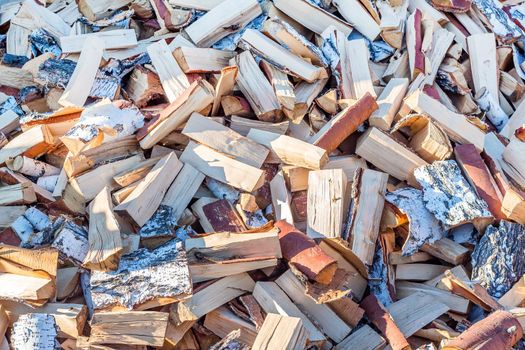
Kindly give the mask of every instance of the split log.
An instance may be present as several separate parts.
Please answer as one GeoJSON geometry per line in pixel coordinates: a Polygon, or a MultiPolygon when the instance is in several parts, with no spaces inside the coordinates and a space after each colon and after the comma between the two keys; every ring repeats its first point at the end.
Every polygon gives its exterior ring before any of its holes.
{"type": "Polygon", "coordinates": [[[268,258],[260,257],[258,258],[251,258],[243,259],[245,258],[234,259],[222,262],[220,261],[216,263],[204,262],[199,262],[190,264],[189,267],[193,283],[197,283],[216,279],[251,271],[256,270],[270,268],[274,269],[278,263],[278,259],[269,257],[268,258]]]}
{"type": "Polygon", "coordinates": [[[237,56],[235,60],[238,68],[237,83],[238,87],[249,102],[258,119],[268,122],[275,122],[281,120],[280,111],[280,104],[271,85],[265,77],[249,51],[245,51],[237,56]]]}
{"type": "Polygon", "coordinates": [[[219,79],[215,87],[215,95],[211,112],[211,116],[216,116],[221,106],[221,101],[223,97],[232,93],[234,87],[238,72],[238,68],[235,66],[229,66],[221,69],[221,74],[219,79]]]}
{"type": "Polygon", "coordinates": [[[423,34],[422,21],[422,13],[420,9],[416,9],[408,18],[406,24],[406,41],[408,50],[408,57],[411,76],[411,81],[421,73],[425,73],[425,57],[422,51],[423,34]]]}
{"type": "Polygon", "coordinates": [[[174,8],[169,4],[167,0],[154,0],[150,2],[155,13],[157,21],[158,21],[162,31],[176,31],[182,28],[188,24],[194,17],[194,12],[186,9],[174,8]]]}
{"type": "MultiPolygon", "coordinates": [[[[513,21],[511,17],[507,15],[503,9],[503,5],[498,2],[491,0],[486,1],[480,0],[473,0],[472,2],[485,21],[499,39],[505,43],[510,43],[515,41],[522,35],[522,31],[518,25],[513,21]]],[[[480,44],[486,43],[486,39],[480,44]]]]}
{"type": "Polygon", "coordinates": [[[368,62],[368,48],[364,39],[355,40],[349,41],[339,35],[337,44],[340,51],[340,60],[341,80],[338,85],[343,98],[348,99],[360,99],[368,93],[376,99],[376,93],[374,89],[368,62]]]}
{"type": "Polygon", "coordinates": [[[192,288],[186,256],[181,243],[172,240],[151,251],[143,248],[122,256],[117,270],[113,272],[91,271],[90,283],[91,295],[95,310],[101,309],[122,308],[143,310],[184,299],[191,295],[192,288]]]}
{"type": "MultiPolygon", "coordinates": [[[[226,95],[221,97],[220,102],[225,116],[231,116],[232,118],[235,116],[240,119],[246,119],[241,117],[250,117],[253,113],[250,104],[247,99],[241,96],[226,95]]],[[[235,85],[237,78],[237,74],[233,83],[232,89],[235,85]]]]}
{"type": "Polygon", "coordinates": [[[255,326],[251,323],[238,316],[228,309],[227,307],[222,306],[206,314],[204,322],[204,326],[221,338],[226,337],[231,332],[238,329],[240,330],[240,335],[238,339],[242,342],[250,346],[252,346],[257,336],[257,332],[255,326]]]}
{"type": "Polygon", "coordinates": [[[477,197],[461,174],[460,170],[456,162],[452,161],[438,161],[426,166],[418,167],[414,173],[416,179],[423,188],[423,199],[428,210],[433,213],[440,222],[448,227],[455,227],[467,222],[471,222],[482,231],[493,219],[492,215],[488,209],[487,204],[481,199],[477,197]]]}
{"type": "Polygon", "coordinates": [[[26,348],[38,350],[42,350],[47,349],[52,350],[61,348],[57,339],[58,333],[57,327],[53,315],[47,314],[42,314],[30,313],[25,315],[20,316],[18,320],[13,325],[13,329],[11,337],[11,344],[16,348],[22,349],[26,348]]]}
{"type": "Polygon", "coordinates": [[[316,343],[324,341],[326,338],[312,322],[307,317],[288,297],[279,287],[275,282],[257,282],[253,291],[253,295],[259,304],[266,313],[277,313],[281,315],[300,318],[309,334],[308,338],[310,342],[316,343]]]}
{"type": "Polygon", "coordinates": [[[37,199],[35,192],[31,184],[27,183],[21,183],[8,186],[0,187],[0,205],[12,205],[29,204],[35,202],[37,199]]]}
{"type": "Polygon", "coordinates": [[[238,340],[240,336],[240,330],[235,330],[230,333],[222,339],[217,343],[212,345],[208,350],[226,350],[230,349],[241,350],[249,350],[250,348],[249,346],[243,343],[238,340]]]}
{"type": "Polygon", "coordinates": [[[169,314],[165,312],[143,311],[125,311],[123,312],[95,312],[90,323],[91,329],[89,340],[89,344],[115,344],[136,345],[143,345],[159,347],[163,345],[168,322],[169,314]]]}
{"type": "Polygon", "coordinates": [[[270,187],[272,198],[272,202],[275,218],[275,220],[284,220],[292,225],[294,224],[293,215],[291,207],[291,198],[286,185],[283,173],[282,171],[279,171],[270,182],[270,187]]]}
{"type": "Polygon", "coordinates": [[[106,1],[88,0],[79,0],[79,11],[90,20],[95,21],[107,17],[111,12],[127,5],[133,1],[129,0],[106,1]]]}
{"type": "Polygon", "coordinates": [[[294,112],[292,121],[296,124],[300,123],[304,116],[307,112],[314,100],[319,94],[328,82],[328,78],[323,78],[325,79],[320,79],[313,83],[309,83],[304,81],[296,85],[294,92],[296,98],[295,103],[294,112]]]}
{"type": "Polygon", "coordinates": [[[437,9],[446,12],[450,12],[455,14],[458,13],[464,13],[470,10],[472,2],[471,0],[432,0],[432,5],[437,9]]]}
{"type": "Polygon", "coordinates": [[[99,270],[104,271],[117,269],[119,259],[123,249],[118,221],[114,215],[109,188],[105,187],[94,199],[89,206],[89,250],[83,262],[83,266],[92,270],[99,270]]]}
{"type": "Polygon", "coordinates": [[[378,24],[365,8],[360,1],[355,0],[347,1],[336,0],[332,2],[341,15],[347,22],[352,24],[355,29],[362,33],[365,37],[371,41],[374,41],[378,36],[380,32],[380,29],[378,24]]]}
{"type": "Polygon", "coordinates": [[[44,162],[23,156],[18,156],[9,162],[8,160],[7,166],[12,170],[20,173],[26,175],[36,177],[42,177],[46,176],[57,175],[60,173],[60,169],[53,166],[44,162]]]}
{"type": "Polygon", "coordinates": [[[22,300],[28,303],[33,303],[37,305],[42,305],[49,299],[54,297],[55,291],[54,281],[50,279],[30,276],[19,275],[17,274],[0,272],[0,279],[1,283],[0,292],[0,299],[18,301],[22,300]]]}
{"type": "Polygon", "coordinates": [[[393,350],[402,350],[409,349],[410,346],[402,332],[400,330],[387,310],[379,300],[372,294],[360,302],[360,305],[365,311],[368,318],[381,332],[388,341],[393,350]]]}
{"type": "Polygon", "coordinates": [[[134,69],[129,77],[129,80],[125,89],[130,100],[133,101],[136,106],[140,108],[145,107],[151,100],[161,99],[164,95],[164,91],[162,87],[161,82],[158,76],[150,70],[139,65],[134,69]]]}
{"type": "Polygon", "coordinates": [[[401,48],[403,44],[403,40],[405,32],[405,22],[407,15],[408,5],[408,1],[403,1],[398,4],[388,1],[378,1],[376,5],[381,15],[381,20],[380,24],[381,36],[389,45],[397,49],[401,48]]]}
{"type": "Polygon", "coordinates": [[[426,281],[436,277],[445,272],[448,268],[442,265],[426,264],[407,264],[397,265],[396,270],[396,280],[426,281]]]}
{"type": "Polygon", "coordinates": [[[137,132],[137,138],[140,142],[141,147],[145,149],[151,148],[157,143],[186,122],[192,113],[200,111],[212,103],[214,94],[213,88],[206,80],[202,79],[192,83],[179,97],[164,109],[163,109],[158,117],[151,120],[149,124],[137,132]]]}
{"type": "Polygon", "coordinates": [[[262,59],[259,64],[260,64],[261,68],[273,87],[275,94],[280,104],[282,109],[285,114],[293,119],[293,113],[295,106],[295,98],[294,87],[290,81],[288,75],[284,72],[277,68],[273,65],[262,59]]]}
{"type": "Polygon", "coordinates": [[[0,228],[5,228],[10,226],[21,216],[26,212],[27,208],[26,206],[1,206],[0,209],[0,228]]]}
{"type": "Polygon", "coordinates": [[[12,67],[1,65],[0,68],[0,85],[17,89],[22,89],[27,86],[31,86],[35,84],[33,80],[33,75],[29,72],[20,68],[12,67]]]}
{"type": "Polygon", "coordinates": [[[251,129],[247,136],[250,139],[270,149],[272,157],[280,161],[285,164],[294,165],[311,169],[320,169],[325,165],[328,160],[327,153],[324,149],[301,140],[286,135],[282,135],[271,132],[255,129],[251,129]]]}
{"type": "Polygon", "coordinates": [[[235,298],[247,292],[253,291],[255,283],[247,273],[240,273],[242,274],[233,275],[222,278],[207,286],[193,293],[191,299],[174,304],[171,308],[170,313],[170,318],[177,321],[177,323],[198,319],[213,310],[235,298]]]}
{"type": "Polygon", "coordinates": [[[346,108],[334,117],[327,123],[313,136],[307,141],[326,150],[328,154],[332,153],[345,139],[356,131],[360,125],[366,121],[378,107],[373,97],[367,92],[364,96],[359,99],[356,103],[351,106],[346,108]]]}
{"type": "Polygon", "coordinates": [[[470,252],[470,250],[450,239],[444,237],[432,243],[427,243],[421,247],[421,250],[449,263],[456,265],[463,263],[470,252]]]}
{"type": "Polygon", "coordinates": [[[284,316],[272,313],[271,313],[266,316],[263,326],[259,331],[252,347],[253,350],[287,349],[300,350],[305,348],[308,336],[308,332],[304,327],[301,319],[299,318],[284,316]]]}
{"type": "Polygon", "coordinates": [[[244,0],[240,2],[235,0],[227,0],[222,2],[190,25],[185,30],[192,41],[199,47],[209,47],[213,44],[231,33],[235,32],[247,24],[262,13],[261,8],[256,0],[244,0]]]}
{"type": "Polygon", "coordinates": [[[487,317],[477,322],[456,338],[452,340],[447,341],[442,348],[446,350],[458,349],[463,350],[475,348],[481,346],[492,348],[510,349],[523,337],[523,328],[517,318],[507,311],[496,311],[487,317]]]}
{"type": "Polygon", "coordinates": [[[118,49],[132,47],[137,45],[135,30],[131,29],[118,29],[114,30],[85,34],[64,36],[60,38],[60,46],[63,53],[75,53],[82,52],[84,44],[88,39],[96,36],[103,40],[103,46],[105,50],[112,49],[118,49]]]}
{"type": "Polygon", "coordinates": [[[498,228],[492,225],[488,227],[472,254],[472,278],[479,281],[482,286],[486,288],[490,295],[498,298],[504,295],[518,280],[525,272],[525,260],[522,255],[511,253],[517,250],[522,249],[525,245],[524,227],[522,225],[502,220],[498,228]]]}
{"type": "Polygon", "coordinates": [[[307,205],[308,215],[307,234],[312,238],[331,237],[342,237],[345,205],[344,197],[345,197],[347,181],[346,176],[341,169],[331,169],[327,170],[310,171],[308,178],[308,200],[307,205]]]}
{"type": "MultiPolygon", "coordinates": [[[[51,246],[59,251],[59,260],[62,262],[70,261],[74,265],[79,266],[85,258],[88,252],[88,234],[84,227],[80,226],[69,220],[66,220],[65,224],[55,233],[55,238],[51,246]]],[[[53,226],[56,226],[57,222],[56,220],[53,226]]]]}
{"type": "Polygon", "coordinates": [[[468,276],[461,277],[458,271],[454,272],[451,270],[446,270],[443,276],[438,276],[439,281],[438,287],[446,289],[457,295],[461,296],[469,300],[483,309],[487,311],[493,311],[503,309],[503,307],[488,293],[486,288],[482,287],[479,283],[469,281],[468,276]]]}
{"type": "Polygon", "coordinates": [[[328,284],[332,279],[337,268],[337,262],[332,258],[321,250],[313,240],[303,233],[299,231],[293,226],[282,220],[275,223],[275,226],[280,229],[279,238],[282,252],[284,259],[304,274],[310,279],[321,283],[328,284]]]}
{"type": "Polygon", "coordinates": [[[336,350],[365,349],[367,348],[374,349],[380,349],[386,345],[386,341],[375,331],[368,325],[364,325],[351,334],[333,348],[336,350]]]}
{"type": "Polygon", "coordinates": [[[234,56],[234,52],[230,51],[218,50],[209,48],[179,47],[172,53],[182,70],[186,73],[220,73],[222,69],[228,67],[230,61],[234,56]]]}
{"type": "Polygon", "coordinates": [[[504,294],[500,299],[499,297],[498,303],[505,307],[505,308],[518,307],[523,305],[525,300],[525,274],[513,285],[511,289],[504,294]]]}
{"type": "Polygon", "coordinates": [[[18,128],[20,124],[20,116],[13,111],[9,110],[0,115],[0,132],[7,135],[18,128]]]}
{"type": "Polygon", "coordinates": [[[377,100],[378,109],[373,112],[370,117],[369,120],[370,125],[377,127],[385,131],[389,130],[396,114],[401,106],[403,99],[407,93],[409,80],[405,78],[392,78],[389,82],[377,100]]]}
{"type": "Polygon", "coordinates": [[[501,131],[508,122],[509,118],[507,114],[503,111],[495,97],[491,95],[488,89],[484,87],[481,87],[476,94],[474,98],[482,111],[486,112],[486,116],[498,131],[501,131]]]}
{"type": "Polygon", "coordinates": [[[430,295],[436,300],[448,306],[451,311],[462,314],[467,314],[469,307],[469,300],[453,294],[447,291],[424,284],[404,281],[396,282],[396,296],[401,299],[409,296],[415,293],[421,292],[425,294],[430,295]]]}
{"type": "Polygon", "coordinates": [[[12,139],[4,146],[0,150],[0,164],[5,163],[8,159],[18,157],[16,156],[23,155],[32,158],[36,158],[48,151],[55,142],[55,138],[52,134],[47,126],[43,125],[41,126],[37,126],[18,135],[12,139]]]}

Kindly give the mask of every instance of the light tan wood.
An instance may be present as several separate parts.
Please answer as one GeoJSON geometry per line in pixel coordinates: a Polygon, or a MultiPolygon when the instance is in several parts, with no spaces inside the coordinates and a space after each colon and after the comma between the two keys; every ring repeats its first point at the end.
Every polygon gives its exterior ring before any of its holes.
{"type": "Polygon", "coordinates": [[[385,131],[389,130],[394,118],[400,107],[408,89],[409,80],[405,78],[392,78],[376,101],[379,107],[370,117],[369,120],[370,125],[377,127],[385,131]]]}
{"type": "Polygon", "coordinates": [[[346,21],[354,26],[354,28],[364,35],[368,40],[374,41],[378,36],[380,32],[380,29],[378,24],[362,5],[360,1],[354,0],[346,1],[338,0],[334,0],[333,3],[339,12],[346,21]]]}
{"type": "MultiPolygon", "coordinates": [[[[368,91],[373,97],[377,96],[373,86],[373,84],[368,63],[368,48],[364,39],[358,39],[349,41],[345,40],[340,44],[338,41],[338,46],[344,45],[344,54],[342,59],[341,67],[343,76],[342,78],[346,93],[343,92],[343,97],[357,100],[364,96],[368,91]]],[[[344,38],[338,37],[338,40],[344,38]]]]}
{"type": "Polygon", "coordinates": [[[278,263],[278,259],[274,258],[260,258],[252,260],[234,259],[229,261],[226,263],[194,263],[189,265],[190,273],[192,277],[192,281],[195,283],[212,280],[238,274],[260,269],[270,268],[274,269],[278,263]]]}
{"type": "Polygon", "coordinates": [[[446,291],[435,287],[429,286],[425,284],[405,281],[398,281],[396,284],[396,296],[401,299],[405,298],[416,293],[423,293],[430,296],[435,300],[448,306],[450,310],[461,314],[465,314],[468,312],[469,304],[469,300],[446,291]]]}
{"type": "Polygon", "coordinates": [[[283,135],[288,131],[290,122],[289,121],[285,121],[278,123],[271,123],[239,117],[235,115],[231,117],[230,128],[243,136],[247,136],[247,135],[251,129],[257,129],[283,135]]]}
{"type": "Polygon", "coordinates": [[[27,208],[26,206],[0,206],[0,228],[5,228],[10,226],[19,216],[23,215],[27,208]]]}
{"type": "Polygon", "coordinates": [[[340,169],[331,169],[327,170],[311,171],[308,178],[308,193],[307,210],[308,214],[307,218],[308,222],[306,233],[313,238],[327,237],[332,238],[341,237],[343,228],[343,222],[345,206],[345,197],[347,181],[345,173],[340,169]]]}
{"type": "Polygon", "coordinates": [[[165,40],[161,40],[148,46],[147,51],[151,59],[153,65],[161,81],[166,96],[170,102],[174,102],[190,85],[189,81],[173,56],[171,50],[167,45],[165,40]]]}
{"type": "Polygon", "coordinates": [[[263,310],[268,313],[277,313],[286,316],[296,317],[301,319],[304,327],[308,330],[309,335],[308,339],[312,342],[317,342],[324,341],[326,338],[302,311],[293,303],[279,286],[274,282],[257,282],[253,291],[253,295],[263,310]]]}
{"type": "Polygon", "coordinates": [[[0,85],[3,85],[7,87],[13,87],[11,88],[21,89],[27,86],[35,85],[33,79],[33,75],[29,72],[20,68],[5,66],[7,65],[0,65],[0,85]]]}
{"type": "Polygon", "coordinates": [[[485,33],[483,34],[478,34],[470,35],[467,39],[470,61],[470,65],[472,73],[472,78],[475,92],[478,93],[483,87],[487,89],[492,96],[498,96],[499,86],[499,73],[497,60],[495,34],[491,33],[485,33]]]}
{"type": "Polygon", "coordinates": [[[228,335],[231,331],[240,329],[240,335],[239,340],[244,343],[251,346],[254,342],[257,335],[256,327],[251,323],[243,319],[236,315],[226,307],[222,306],[212,311],[207,314],[204,321],[204,326],[218,336],[222,338],[228,335]]]}
{"type": "Polygon", "coordinates": [[[19,121],[20,117],[14,111],[10,110],[4,112],[4,113],[0,115],[0,132],[5,133],[3,134],[8,134],[15,130],[15,129],[19,127],[19,121]]]}
{"type": "Polygon", "coordinates": [[[276,349],[301,350],[305,348],[307,340],[308,333],[304,327],[300,318],[290,317],[271,313],[266,316],[264,323],[259,331],[252,347],[253,350],[269,350],[276,349]]]}
{"type": "Polygon", "coordinates": [[[447,140],[447,136],[435,125],[431,122],[428,122],[425,126],[414,134],[410,140],[410,146],[421,158],[430,163],[434,161],[447,159],[451,154],[450,142],[447,140]]]}
{"type": "Polygon", "coordinates": [[[432,255],[424,252],[415,252],[414,254],[407,256],[403,256],[402,250],[388,253],[388,260],[389,264],[394,265],[406,264],[422,262],[428,261],[432,259],[432,255]]]}
{"type": "Polygon", "coordinates": [[[292,121],[295,125],[299,125],[305,115],[313,102],[328,82],[328,79],[324,78],[325,79],[320,79],[313,83],[309,83],[305,81],[301,82],[296,85],[294,92],[296,98],[293,117],[292,121]]]}
{"type": "Polygon", "coordinates": [[[334,350],[371,350],[382,349],[386,344],[386,340],[382,337],[368,325],[364,325],[335,346],[334,350]]]}
{"type": "Polygon", "coordinates": [[[122,203],[115,207],[114,211],[124,213],[133,219],[139,226],[143,226],[152,216],[160,204],[166,192],[178,173],[182,167],[182,163],[177,159],[176,154],[172,152],[159,160],[148,174],[126,198],[122,203]]]}
{"type": "Polygon", "coordinates": [[[113,205],[109,188],[105,186],[89,205],[89,230],[88,235],[89,245],[89,249],[82,265],[91,270],[99,270],[104,271],[117,269],[119,259],[123,249],[119,224],[113,212],[113,205]]]}
{"type": "Polygon", "coordinates": [[[72,296],[78,287],[80,275],[79,268],[75,266],[71,267],[58,268],[57,272],[57,278],[56,282],[57,290],[57,300],[63,300],[68,297],[72,296]]]}
{"type": "Polygon", "coordinates": [[[498,303],[507,308],[516,307],[521,307],[525,305],[525,274],[513,285],[511,289],[504,294],[500,299],[499,297],[498,303]]]}
{"type": "Polygon", "coordinates": [[[230,157],[239,161],[255,167],[260,168],[264,162],[269,152],[266,148],[248,138],[241,135],[229,128],[223,125],[203,116],[198,113],[193,113],[183,129],[182,133],[192,139],[217,151],[230,156],[230,157]]]}
{"type": "Polygon", "coordinates": [[[365,160],[355,155],[351,155],[347,156],[336,156],[330,157],[328,161],[322,169],[342,169],[345,173],[349,182],[353,181],[354,175],[357,169],[361,168],[366,170],[368,167],[365,160]]]}
{"type": "Polygon", "coordinates": [[[398,179],[407,181],[414,186],[418,186],[413,176],[414,169],[427,164],[426,162],[414,153],[385,133],[376,128],[370,127],[360,138],[357,143],[356,154],[357,154],[380,169],[398,179]]]}
{"type": "Polygon", "coordinates": [[[172,53],[184,73],[218,73],[229,65],[229,61],[234,57],[234,52],[230,51],[219,50],[208,48],[184,47],[179,47],[172,53]]]}
{"type": "Polygon", "coordinates": [[[123,312],[96,312],[91,319],[91,331],[89,339],[89,344],[113,344],[136,345],[145,345],[159,347],[163,345],[168,322],[169,314],[165,312],[143,311],[125,311],[123,312]]]}
{"type": "Polygon", "coordinates": [[[220,4],[226,0],[169,0],[170,5],[179,6],[185,8],[189,8],[198,10],[207,11],[211,10],[212,9],[220,4]]]}
{"type": "Polygon", "coordinates": [[[106,17],[112,11],[120,8],[129,4],[131,0],[102,1],[96,0],[80,0],[78,4],[79,8],[79,11],[83,14],[89,19],[93,21],[106,17]]]}
{"type": "Polygon", "coordinates": [[[243,273],[235,275],[227,276],[198,291],[187,301],[180,302],[171,307],[171,317],[179,322],[185,321],[196,320],[201,317],[220,306],[237,297],[245,293],[253,291],[255,283],[247,273],[243,273]]]}
{"type": "Polygon", "coordinates": [[[55,293],[55,284],[51,279],[20,275],[16,274],[0,272],[0,296],[2,299],[15,300],[25,300],[29,302],[36,302],[52,298],[55,293]]]}
{"type": "Polygon", "coordinates": [[[270,82],[274,90],[276,96],[285,114],[286,115],[293,118],[293,111],[295,107],[295,96],[294,87],[290,81],[288,75],[284,72],[277,68],[272,64],[264,60],[261,60],[260,65],[263,71],[270,82]]]}
{"type": "Polygon", "coordinates": [[[308,187],[308,174],[311,170],[306,168],[290,165],[282,165],[282,171],[287,185],[291,192],[294,192],[306,190],[308,187]]]}
{"type": "Polygon", "coordinates": [[[442,265],[424,264],[419,263],[417,264],[407,264],[397,265],[396,270],[396,280],[424,281],[430,280],[441,274],[448,269],[447,267],[442,265]]]}
{"type": "Polygon", "coordinates": [[[37,198],[34,189],[30,183],[21,183],[12,185],[0,187],[0,205],[15,205],[28,204],[36,202],[37,198]]]}
{"type": "Polygon", "coordinates": [[[62,36],[60,39],[60,44],[61,48],[64,53],[74,53],[81,52],[84,44],[87,39],[95,36],[103,40],[104,45],[104,49],[116,49],[132,47],[137,45],[137,41],[135,31],[132,29],[118,29],[114,30],[94,33],[76,35],[62,36]]]}
{"type": "Polygon", "coordinates": [[[285,164],[295,165],[311,169],[321,169],[326,163],[328,159],[326,151],[321,148],[295,138],[288,136],[260,130],[251,129],[247,136],[249,138],[258,143],[263,145],[271,150],[271,156],[274,157],[285,164]]]}
{"type": "Polygon", "coordinates": [[[124,187],[141,180],[149,173],[154,166],[160,159],[160,157],[152,157],[140,162],[130,169],[120,173],[116,174],[113,179],[118,185],[124,187]]]}
{"type": "Polygon", "coordinates": [[[370,265],[373,263],[373,259],[375,252],[375,245],[379,232],[381,217],[384,205],[384,199],[388,178],[388,174],[368,169],[356,172],[352,189],[352,201],[351,205],[353,209],[351,215],[351,225],[348,229],[349,236],[342,238],[351,240],[351,249],[365,264],[370,265]]]}
{"type": "Polygon", "coordinates": [[[211,115],[213,116],[217,115],[221,106],[221,100],[223,96],[231,94],[233,90],[238,72],[238,68],[235,66],[229,66],[222,69],[220,77],[215,87],[215,95],[212,108],[211,115]]]}
{"type": "Polygon", "coordinates": [[[279,286],[299,308],[309,315],[312,320],[318,324],[322,331],[336,342],[342,341],[350,332],[351,328],[347,325],[325,304],[318,304],[311,298],[305,294],[305,289],[297,277],[293,274],[291,270],[288,270],[275,281],[279,286]]]}
{"type": "Polygon", "coordinates": [[[443,238],[431,244],[426,244],[421,247],[421,250],[430,254],[436,257],[454,265],[457,265],[464,262],[470,250],[450,239],[443,237],[443,238]]]}
{"type": "Polygon", "coordinates": [[[95,78],[102,56],[104,48],[104,41],[97,36],[93,36],[86,39],[82,47],[80,56],[74,71],[63,93],[58,101],[59,104],[63,106],[75,106],[82,107],[86,101],[89,95],[94,82],[95,82],[95,78]]]}
{"type": "Polygon", "coordinates": [[[282,171],[279,171],[270,182],[270,190],[271,192],[273,209],[274,209],[275,220],[286,220],[289,224],[294,225],[293,215],[290,203],[291,203],[291,197],[286,186],[284,175],[282,171]]]}
{"type": "Polygon", "coordinates": [[[4,163],[9,159],[20,155],[24,155],[31,158],[35,158],[46,152],[54,143],[55,139],[46,125],[39,125],[18,135],[12,139],[4,146],[0,150],[0,164],[4,163]]]}

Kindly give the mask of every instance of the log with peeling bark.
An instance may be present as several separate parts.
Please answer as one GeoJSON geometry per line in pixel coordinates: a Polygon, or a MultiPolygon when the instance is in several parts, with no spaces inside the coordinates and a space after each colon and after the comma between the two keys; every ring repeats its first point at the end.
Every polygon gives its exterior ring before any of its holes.
{"type": "Polygon", "coordinates": [[[30,314],[23,315],[14,323],[11,338],[11,342],[15,348],[23,349],[23,348],[39,350],[50,349],[59,349],[61,348],[57,338],[58,332],[54,317],[49,314],[42,314],[28,313],[30,314]]]}

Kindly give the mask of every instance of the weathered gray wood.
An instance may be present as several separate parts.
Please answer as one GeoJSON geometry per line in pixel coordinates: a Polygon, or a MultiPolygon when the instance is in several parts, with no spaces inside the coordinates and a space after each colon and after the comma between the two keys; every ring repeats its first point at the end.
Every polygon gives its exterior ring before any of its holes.
{"type": "Polygon", "coordinates": [[[61,348],[57,340],[58,330],[54,317],[49,314],[26,314],[19,317],[18,321],[13,324],[13,329],[11,337],[11,342],[15,349],[46,350],[59,349],[61,348]]]}

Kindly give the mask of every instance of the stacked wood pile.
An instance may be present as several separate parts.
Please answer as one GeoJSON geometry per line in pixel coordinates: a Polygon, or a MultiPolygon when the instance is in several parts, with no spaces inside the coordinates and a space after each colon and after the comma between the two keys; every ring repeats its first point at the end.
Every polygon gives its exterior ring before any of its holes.
{"type": "Polygon", "coordinates": [[[487,350],[524,349],[525,295],[525,2],[521,0],[0,0],[0,350],[94,349],[237,350],[317,349],[322,350],[434,349],[487,350]]]}

